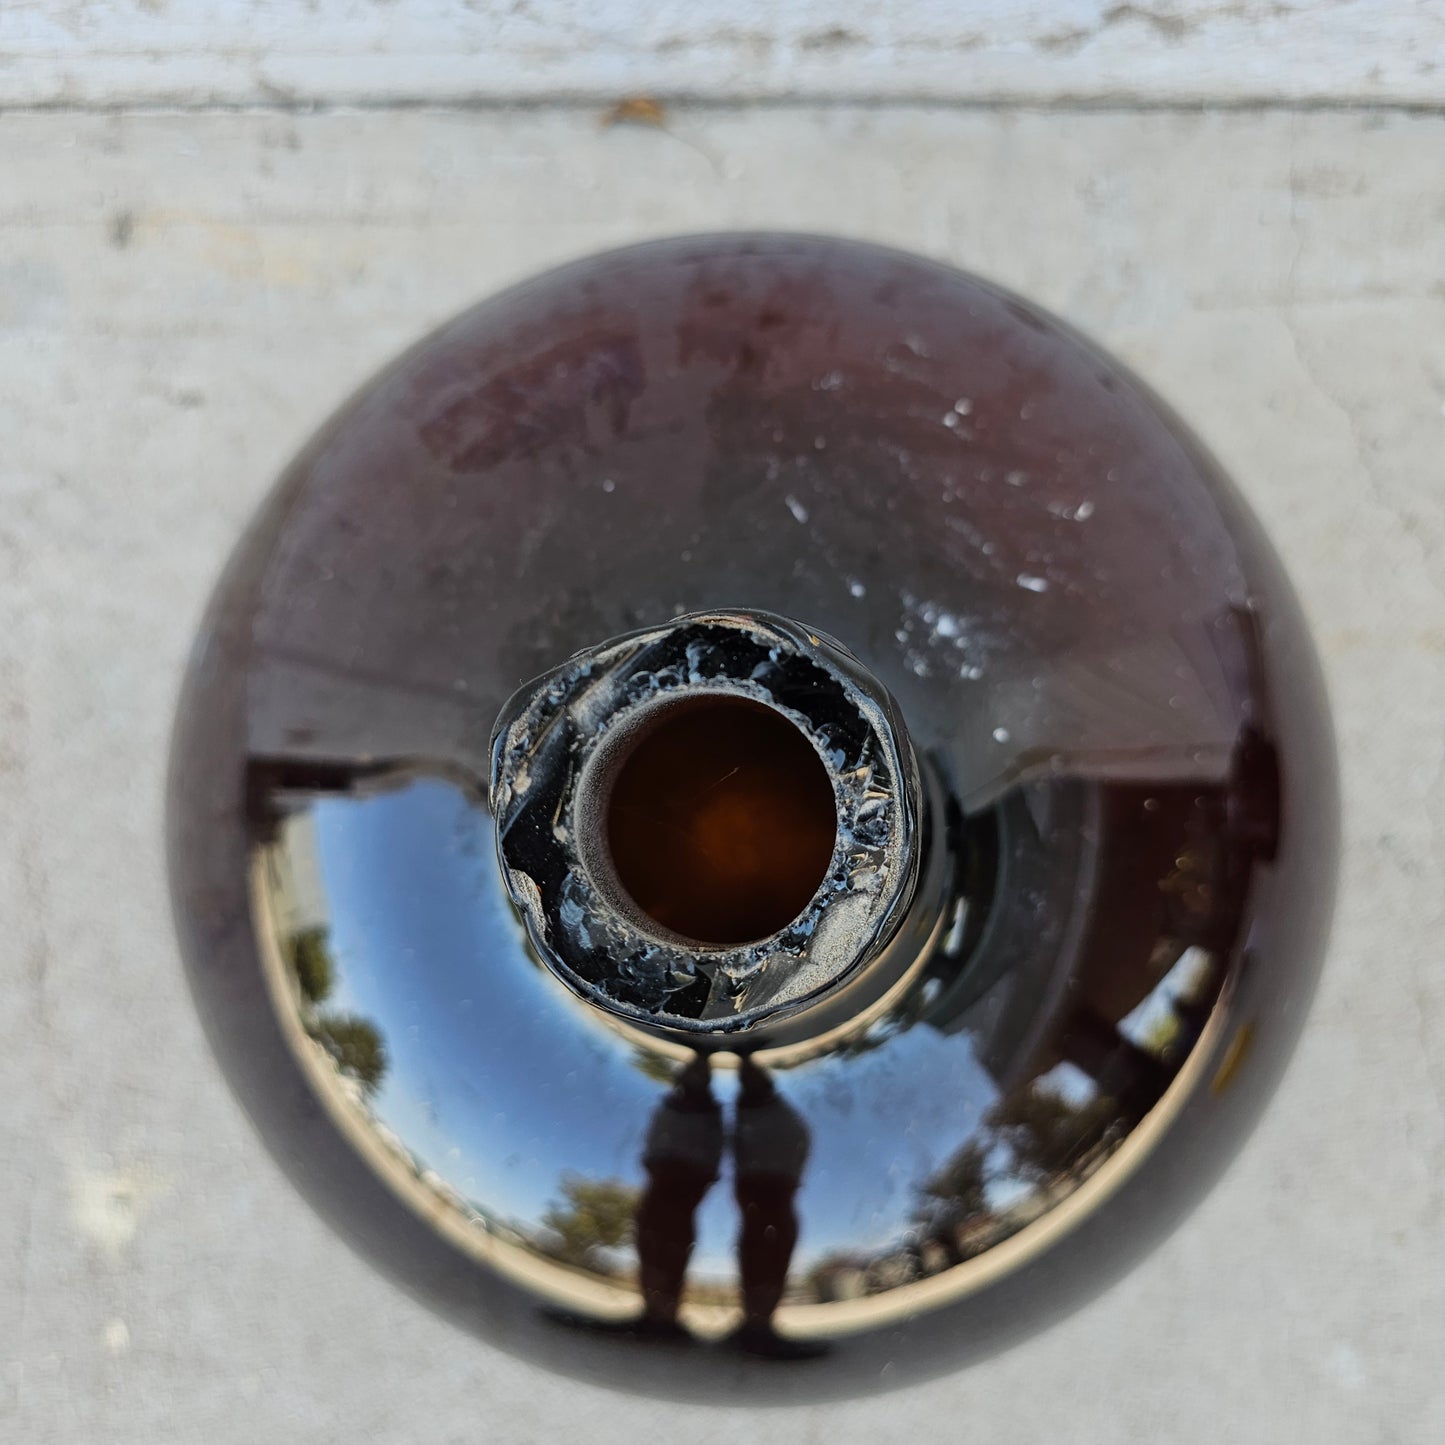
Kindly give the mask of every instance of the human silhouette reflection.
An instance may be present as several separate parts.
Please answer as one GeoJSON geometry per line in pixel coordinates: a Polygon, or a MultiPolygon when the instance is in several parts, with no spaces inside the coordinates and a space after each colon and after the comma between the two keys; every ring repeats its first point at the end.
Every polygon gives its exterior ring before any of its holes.
{"type": "Polygon", "coordinates": [[[711,1091],[709,1061],[700,1052],[680,1072],[650,1121],[642,1159],[648,1182],[636,1210],[635,1225],[643,1314],[637,1328],[643,1333],[686,1340],[688,1334],[676,1318],[694,1241],[696,1211],[719,1176],[725,1138],[721,1109],[711,1091]]]}
{"type": "Polygon", "coordinates": [[[798,1219],[794,1202],[810,1152],[810,1135],[801,1115],[781,1097],[771,1077],[749,1055],[741,1059],[733,1147],[735,1197],[740,1211],[738,1254],[744,1320],[732,1338],[741,1349],[766,1356],[791,1356],[805,1352],[809,1347],[776,1334],[772,1321],[783,1294],[789,1266],[798,1236],[798,1219]]]}
{"type": "Polygon", "coordinates": [[[810,1133],[800,1114],[782,1098],[771,1076],[752,1058],[741,1059],[734,1126],[727,1132],[721,1107],[712,1092],[709,1059],[700,1053],[679,1071],[650,1120],[641,1161],[648,1181],[635,1212],[635,1234],[643,1309],[640,1317],[615,1327],[649,1339],[686,1343],[693,1337],[677,1317],[696,1235],[696,1212],[719,1177],[725,1151],[731,1149],[735,1197],[740,1211],[738,1254],[743,1320],[730,1337],[730,1344],[748,1353],[775,1359],[807,1358],[822,1352],[823,1346],[779,1336],[772,1321],[783,1294],[799,1230],[795,1201],[810,1151],[810,1133]]]}

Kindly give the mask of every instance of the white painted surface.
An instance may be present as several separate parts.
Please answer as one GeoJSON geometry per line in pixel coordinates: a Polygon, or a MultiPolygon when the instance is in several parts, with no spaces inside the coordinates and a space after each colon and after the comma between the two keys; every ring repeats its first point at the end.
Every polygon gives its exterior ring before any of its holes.
{"type": "Polygon", "coordinates": [[[1368,100],[1436,104],[1445,102],[1445,0],[897,0],[469,0],[10,0],[0,2],[0,106],[65,105],[452,102],[573,97],[603,101],[638,92],[717,99],[802,97],[1052,101],[1060,98],[1157,101],[1368,100]]]}
{"type": "Polygon", "coordinates": [[[1439,266],[1445,117],[985,114],[910,109],[678,113],[670,135],[573,113],[0,118],[0,962],[0,1439],[33,1445],[300,1442],[719,1442],[1064,1441],[1071,1445],[1433,1444],[1445,1436],[1445,969],[1445,736],[1445,287],[1439,266]],[[397,349],[477,296],[549,263],[643,235],[749,223],[832,230],[892,241],[975,267],[1062,312],[1140,368],[1215,447],[1280,544],[1323,645],[1343,748],[1348,829],[1342,904],[1324,988],[1276,1105],[1230,1175],[1170,1241],[1113,1291],[1026,1345],[956,1378],[863,1404],[749,1414],[663,1408],[546,1377],[450,1328],[390,1286],[311,1214],[253,1137],[204,1046],[180,972],[168,910],[161,830],[162,778],[178,673],[207,591],[276,470],[333,405],[397,349]]]}

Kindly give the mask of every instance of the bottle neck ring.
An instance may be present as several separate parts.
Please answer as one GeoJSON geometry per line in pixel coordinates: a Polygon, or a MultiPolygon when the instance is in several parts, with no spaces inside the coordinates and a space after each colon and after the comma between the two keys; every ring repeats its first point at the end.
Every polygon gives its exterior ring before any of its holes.
{"type": "Polygon", "coordinates": [[[694,613],[586,650],[519,691],[504,708],[493,734],[490,795],[504,880],[544,964],[589,1003],[693,1047],[763,1046],[786,1023],[789,1037],[808,1032],[801,1015],[836,1024],[835,994],[855,993],[859,975],[886,953],[916,897],[927,829],[924,781],[893,698],[840,643],[765,612],[694,613]]]}

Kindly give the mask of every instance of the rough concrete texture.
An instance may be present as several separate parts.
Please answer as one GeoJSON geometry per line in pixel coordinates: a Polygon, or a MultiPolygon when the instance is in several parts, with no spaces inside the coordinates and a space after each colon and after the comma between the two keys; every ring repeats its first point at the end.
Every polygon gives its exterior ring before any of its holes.
{"type": "Polygon", "coordinates": [[[0,105],[407,103],[468,103],[481,99],[607,98],[641,91],[727,100],[782,97],[1056,101],[1060,98],[1157,101],[1362,100],[1432,104],[1445,100],[1445,0],[788,0],[465,0],[308,0],[304,6],[267,0],[7,0],[0,26],[0,105]]]}
{"type": "Polygon", "coordinates": [[[0,1151],[0,1438],[15,1442],[502,1441],[633,1440],[871,1442],[939,1437],[1096,1442],[1428,1442],[1445,1435],[1445,972],[1439,965],[1445,856],[1445,281],[1445,116],[1103,114],[889,110],[683,111],[661,129],[598,126],[596,114],[541,110],[520,114],[13,116],[0,120],[0,909],[0,1151]],[[162,775],[179,670],[208,588],[275,471],[326,412],[400,346],[479,295],[551,262],[644,235],[745,224],[860,233],[957,261],[1028,293],[1115,348],[1185,414],[1230,467],[1285,553],[1326,657],[1343,751],[1348,835],[1340,910],[1324,988],[1282,1092],[1238,1164],[1173,1239],[1110,1293],[1022,1347],[953,1379],[858,1405],[760,1412],[678,1411],[544,1377],[436,1320],[349,1253],[280,1178],[211,1063],[181,977],[168,910],[161,832],[162,775]]]}

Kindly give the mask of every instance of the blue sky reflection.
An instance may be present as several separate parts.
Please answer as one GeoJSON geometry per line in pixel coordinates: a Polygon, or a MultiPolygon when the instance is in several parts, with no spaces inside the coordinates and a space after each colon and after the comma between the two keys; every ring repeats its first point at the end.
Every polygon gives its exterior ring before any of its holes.
{"type": "MultiPolygon", "coordinates": [[[[457,1191],[524,1229],[535,1228],[565,1172],[642,1184],[640,1154],[649,1119],[664,1090],[634,1066],[632,1046],[532,961],[498,874],[490,817],[452,784],[422,778],[375,797],[318,797],[311,804],[337,978],[334,1006],[372,1019],[384,1034],[390,1065],[372,1104],[375,1116],[457,1191]]],[[[947,1037],[918,1026],[860,1058],[825,1058],[776,1076],[777,1086],[812,1130],[812,1152],[798,1201],[802,1230],[794,1271],[833,1249],[895,1243],[906,1232],[920,1182],[969,1136],[998,1091],[976,1060],[967,1034],[947,1037]],[[889,1120],[911,1120],[901,1138],[889,1120]]],[[[707,1274],[730,1273],[737,1221],[726,1173],[699,1211],[696,1268],[707,1274]]],[[[727,1107],[735,1093],[732,1075],[715,1070],[714,1091],[727,1107]]]]}

